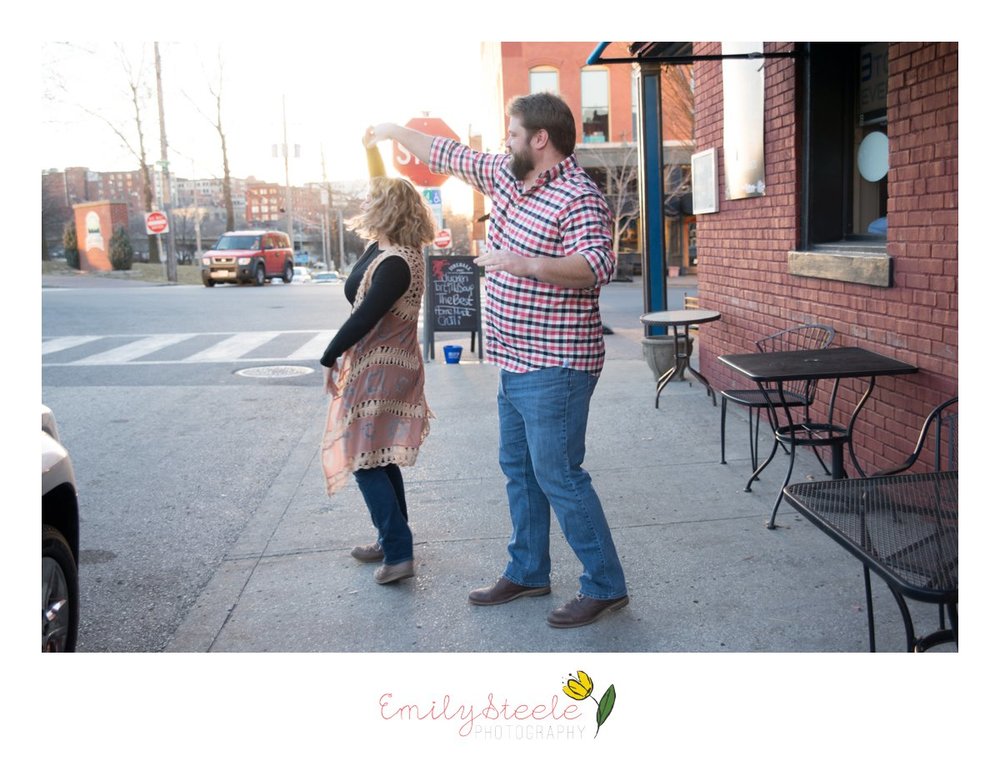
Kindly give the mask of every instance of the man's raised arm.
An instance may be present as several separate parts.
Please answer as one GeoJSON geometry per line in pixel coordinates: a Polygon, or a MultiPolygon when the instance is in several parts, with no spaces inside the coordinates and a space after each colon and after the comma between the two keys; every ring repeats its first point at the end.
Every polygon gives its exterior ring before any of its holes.
{"type": "Polygon", "coordinates": [[[418,159],[425,164],[429,163],[432,145],[433,137],[412,129],[393,123],[384,123],[368,127],[365,133],[365,147],[371,147],[383,140],[390,139],[399,143],[418,159]]]}

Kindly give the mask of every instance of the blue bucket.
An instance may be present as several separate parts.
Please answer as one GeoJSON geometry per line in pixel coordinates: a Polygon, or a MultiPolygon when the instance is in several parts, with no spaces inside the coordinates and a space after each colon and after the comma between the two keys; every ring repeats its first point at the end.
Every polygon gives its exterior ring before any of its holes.
{"type": "Polygon", "coordinates": [[[454,345],[447,345],[443,347],[446,364],[459,364],[462,352],[462,347],[454,345]]]}

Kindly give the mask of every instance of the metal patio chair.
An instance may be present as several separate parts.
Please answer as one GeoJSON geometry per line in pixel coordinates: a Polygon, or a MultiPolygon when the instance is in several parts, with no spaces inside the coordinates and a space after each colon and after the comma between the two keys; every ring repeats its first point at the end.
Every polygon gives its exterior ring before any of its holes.
{"type": "MultiPolygon", "coordinates": [[[[725,432],[727,412],[727,401],[747,408],[749,429],[752,472],[756,472],[758,465],[758,439],[761,410],[782,405],[776,389],[721,389],[721,464],[726,464],[725,453],[725,432]]],[[[824,349],[831,344],[835,336],[834,328],[821,324],[805,324],[777,332],[755,342],[757,350],[761,352],[773,352],[824,349]]],[[[783,406],[803,408],[808,421],[809,408],[814,401],[817,387],[813,382],[802,381],[785,385],[783,392],[783,406]]],[[[827,476],[830,471],[814,447],[814,451],[827,476]]]]}
{"type": "MultiPolygon", "coordinates": [[[[933,472],[958,471],[958,396],[938,404],[928,415],[923,424],[913,451],[904,461],[895,466],[876,472],[873,476],[890,476],[909,470],[919,462],[925,470],[933,472]],[[934,448],[930,455],[923,452],[929,436],[933,436],[934,448]]],[[[866,565],[864,572],[869,628],[870,648],[874,651],[874,625],[872,607],[870,570],[866,565]]],[[[939,631],[946,632],[946,606],[939,603],[939,631]]],[[[957,642],[957,604],[948,610],[957,642]]],[[[937,500],[939,497],[932,488],[922,496],[928,500],[937,500]]],[[[905,605],[897,597],[897,602],[906,617],[905,605]]],[[[896,519],[894,509],[892,519],[896,519]]]]}

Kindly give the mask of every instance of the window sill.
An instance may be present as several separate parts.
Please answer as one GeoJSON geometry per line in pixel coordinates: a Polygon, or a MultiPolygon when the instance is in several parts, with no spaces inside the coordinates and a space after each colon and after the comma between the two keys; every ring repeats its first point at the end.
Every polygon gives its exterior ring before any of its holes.
{"type": "Polygon", "coordinates": [[[863,284],[878,287],[892,287],[892,258],[885,253],[884,246],[844,243],[819,245],[809,252],[792,251],[788,253],[789,274],[804,277],[811,277],[863,284]]]}

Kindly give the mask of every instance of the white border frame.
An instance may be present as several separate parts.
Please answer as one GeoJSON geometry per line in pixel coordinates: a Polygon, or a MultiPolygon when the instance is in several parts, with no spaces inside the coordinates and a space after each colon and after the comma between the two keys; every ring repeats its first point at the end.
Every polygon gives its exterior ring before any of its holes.
{"type": "Polygon", "coordinates": [[[692,213],[696,215],[708,213],[715,213],[719,211],[717,155],[715,147],[691,154],[692,192],[692,213]]]}

